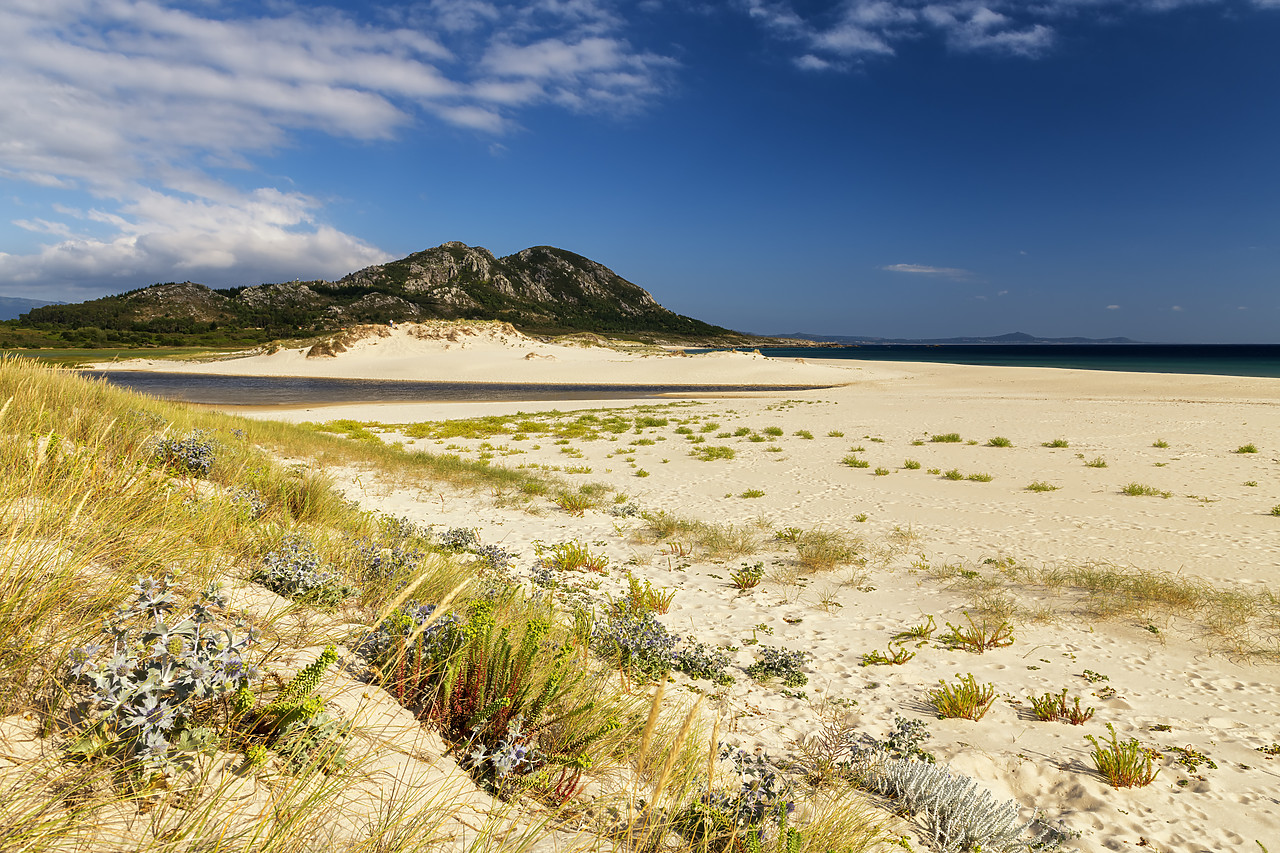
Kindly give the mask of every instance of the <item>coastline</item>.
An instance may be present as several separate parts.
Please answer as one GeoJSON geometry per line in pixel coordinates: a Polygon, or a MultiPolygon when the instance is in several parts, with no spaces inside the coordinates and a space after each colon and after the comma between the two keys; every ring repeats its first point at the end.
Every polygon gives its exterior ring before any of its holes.
{"type": "MultiPolygon", "coordinates": [[[[624,596],[629,574],[675,594],[662,623],[696,640],[733,649],[735,684],[707,695],[729,722],[721,735],[737,746],[779,757],[835,720],[865,736],[884,737],[899,716],[925,724],[934,757],[993,793],[1083,834],[1065,849],[1099,851],[1149,846],[1172,853],[1254,850],[1280,835],[1276,790],[1280,770],[1267,749],[1280,749],[1280,703],[1275,650],[1261,651],[1279,629],[1280,553],[1275,549],[1280,483],[1280,380],[893,362],[865,364],[854,382],[826,389],[639,400],[372,404],[238,411],[256,418],[316,422],[348,420],[386,442],[497,466],[536,468],[575,484],[605,483],[650,516],[689,519],[752,543],[741,553],[719,550],[689,532],[653,539],[642,516],[593,508],[578,515],[523,504],[519,494],[462,490],[429,480],[380,479],[360,467],[333,467],[327,473],[360,508],[435,526],[477,530],[480,541],[517,553],[516,574],[530,578],[539,547],[575,541],[610,560],[595,595],[624,596]],[[1113,789],[1093,768],[1087,734],[1106,740],[1106,726],[1154,751],[1160,776],[1145,788],[1113,789]],[[964,673],[993,688],[999,697],[982,720],[938,719],[927,693],[964,673]],[[759,644],[808,654],[804,689],[785,691],[743,675],[759,644]],[[1011,620],[1014,643],[979,654],[941,642],[942,626],[972,619],[1011,620]],[[1080,727],[1035,719],[1029,698],[1065,690],[1097,714],[1080,727]],[[850,546],[849,554],[822,569],[807,568],[787,530],[833,535],[850,546]],[[933,640],[898,646],[911,656],[899,665],[867,664],[867,656],[926,618],[939,629],[933,640]],[[758,587],[736,590],[728,576],[757,562],[765,575],[758,587]],[[637,424],[615,433],[590,427],[615,414],[637,424]],[[1253,608],[1239,624],[1224,605],[1247,600],[1253,608]],[[464,430],[432,423],[467,418],[485,419],[464,430]],[[1210,757],[1214,767],[1182,761],[1193,753],[1210,757]],[[1151,488],[1147,494],[1125,494],[1130,483],[1151,488]]],[[[692,360],[658,357],[642,362],[649,381],[667,380],[663,367],[692,360]]],[[[437,357],[459,369],[479,348],[457,347],[437,357]]],[[[610,351],[590,348],[596,371],[611,372],[610,351]]],[[[365,370],[379,361],[367,352],[356,359],[365,370]]]]}

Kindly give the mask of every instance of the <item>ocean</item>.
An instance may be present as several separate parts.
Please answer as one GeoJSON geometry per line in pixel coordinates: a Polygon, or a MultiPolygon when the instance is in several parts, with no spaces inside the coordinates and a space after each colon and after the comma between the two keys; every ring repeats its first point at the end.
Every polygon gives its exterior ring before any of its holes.
{"type": "Polygon", "coordinates": [[[761,354],[781,358],[842,359],[880,361],[926,362],[980,365],[1066,368],[1091,370],[1260,377],[1280,377],[1280,345],[1180,345],[1158,344],[974,344],[944,345],[907,344],[870,344],[824,347],[760,347],[761,354]]]}

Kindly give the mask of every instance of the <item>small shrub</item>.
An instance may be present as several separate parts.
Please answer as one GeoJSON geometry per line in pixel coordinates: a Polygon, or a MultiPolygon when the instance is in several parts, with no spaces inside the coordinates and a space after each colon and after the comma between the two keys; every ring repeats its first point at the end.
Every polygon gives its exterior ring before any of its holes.
{"type": "Polygon", "coordinates": [[[677,590],[669,588],[654,588],[648,579],[642,581],[629,572],[627,576],[628,586],[627,596],[621,602],[615,603],[614,608],[637,613],[650,611],[659,614],[667,613],[677,590]]]}
{"type": "Polygon", "coordinates": [[[1140,484],[1135,482],[1131,482],[1123,488],[1121,493],[1130,496],[1158,496],[1166,499],[1172,496],[1172,492],[1160,490],[1154,487],[1140,484]]]}
{"type": "Polygon", "coordinates": [[[1006,437],[1001,436],[997,436],[992,438],[987,442],[987,446],[992,447],[1004,448],[1013,446],[1011,440],[1006,437]]]}
{"type": "Polygon", "coordinates": [[[644,469],[638,469],[634,472],[634,476],[641,478],[649,477],[651,473],[644,469]]]}
{"type": "Polygon", "coordinates": [[[1107,468],[1107,463],[1105,459],[1099,456],[1087,461],[1084,463],[1086,467],[1095,468],[1107,468]]]}
{"type": "Polygon", "coordinates": [[[458,553],[472,549],[478,545],[478,535],[476,529],[458,527],[449,529],[438,537],[440,546],[446,550],[458,553]]]}
{"type": "Polygon", "coordinates": [[[827,434],[828,437],[844,437],[844,432],[840,430],[832,429],[827,434]]]}
{"type": "Polygon", "coordinates": [[[851,454],[846,456],[841,460],[843,465],[859,469],[869,468],[870,464],[868,461],[860,459],[856,456],[851,454]]]}
{"type": "Polygon", "coordinates": [[[916,460],[908,458],[903,462],[903,468],[909,470],[919,470],[921,467],[921,463],[916,460]]]}
{"type": "Polygon", "coordinates": [[[850,542],[843,533],[820,530],[809,530],[800,534],[795,540],[798,562],[808,571],[828,571],[841,564],[848,563],[855,559],[857,555],[856,543],[850,542]]]}
{"type": "Polygon", "coordinates": [[[877,467],[874,472],[874,476],[886,476],[891,473],[889,469],[882,467],[877,467]]]}
{"type": "Polygon", "coordinates": [[[753,431],[749,428],[744,426],[736,429],[732,434],[736,437],[745,437],[751,435],[753,431]]]}
{"type": "Polygon", "coordinates": [[[741,498],[748,499],[760,498],[765,496],[765,492],[757,489],[748,489],[743,491],[740,496],[741,498]]]}
{"type": "Polygon", "coordinates": [[[916,652],[909,652],[900,644],[894,649],[894,643],[890,642],[887,647],[888,655],[876,650],[862,655],[860,666],[864,667],[872,665],[899,665],[907,662],[916,656],[916,652]]]}
{"type": "Polygon", "coordinates": [[[1060,488],[1045,481],[1034,481],[1025,488],[1027,490],[1035,492],[1044,492],[1056,490],[1060,488]]]}
{"type": "Polygon", "coordinates": [[[81,708],[89,724],[71,743],[67,752],[86,758],[108,758],[147,773],[173,773],[198,749],[201,741],[224,736],[229,719],[220,719],[208,700],[247,690],[259,677],[257,669],[245,663],[243,656],[254,639],[252,631],[238,635],[211,624],[226,603],[219,587],[211,585],[181,620],[172,617],[179,604],[171,587],[172,579],[139,579],[133,589],[137,599],[116,611],[103,631],[111,640],[74,649],[69,659],[69,680],[92,685],[94,691],[81,708]],[[113,655],[109,661],[97,660],[108,653],[113,655]]]}
{"type": "Polygon", "coordinates": [[[919,625],[909,627],[903,631],[898,633],[893,636],[893,640],[916,640],[922,642],[926,642],[931,639],[936,627],[933,616],[928,614],[926,622],[919,625]]]}
{"type": "Polygon", "coordinates": [[[1013,626],[1006,620],[993,624],[984,616],[980,623],[975,623],[970,615],[966,613],[967,627],[958,627],[947,622],[948,632],[940,636],[939,640],[951,648],[957,648],[980,653],[987,650],[1011,645],[1014,641],[1013,626]]]}
{"type": "Polygon", "coordinates": [[[739,749],[722,747],[719,757],[732,763],[733,777],[740,780],[739,788],[731,793],[709,792],[674,814],[673,827],[687,842],[690,849],[712,853],[799,853],[805,839],[802,831],[788,826],[789,817],[795,806],[789,779],[770,762],[766,754],[751,754],[739,749]]]}
{"type": "Polygon", "coordinates": [[[730,575],[730,580],[733,586],[741,591],[756,587],[762,579],[764,573],[763,562],[759,561],[750,565],[743,563],[741,567],[732,571],[730,575]]]}
{"type": "Polygon", "coordinates": [[[798,650],[794,651],[781,648],[761,645],[758,650],[758,656],[755,662],[746,668],[746,673],[759,682],[780,681],[784,687],[794,688],[804,686],[808,681],[808,677],[801,671],[801,667],[808,661],[809,653],[798,650]]]}
{"type": "Polygon", "coordinates": [[[1029,695],[1028,700],[1032,706],[1032,710],[1037,719],[1044,721],[1064,721],[1074,725],[1082,725],[1094,716],[1095,708],[1080,708],[1080,697],[1074,697],[1073,705],[1067,705],[1067,689],[1063,688],[1061,692],[1056,694],[1046,692],[1041,696],[1029,695]]]}
{"type": "Polygon", "coordinates": [[[733,448],[726,446],[707,446],[700,447],[690,453],[690,455],[703,461],[711,461],[723,459],[728,460],[735,458],[736,452],[733,448]]]}
{"type": "Polygon", "coordinates": [[[591,495],[580,492],[559,491],[553,501],[559,508],[573,516],[583,516],[586,510],[592,508],[595,504],[595,500],[591,495]]]}
{"type": "Polygon", "coordinates": [[[927,468],[927,473],[931,475],[939,475],[942,473],[940,468],[927,468]]]}
{"type": "Polygon", "coordinates": [[[794,435],[802,439],[810,440],[813,439],[813,434],[808,430],[802,429],[795,432],[794,435]]]}
{"type": "Polygon", "coordinates": [[[1168,443],[1162,439],[1159,439],[1153,442],[1152,447],[1161,449],[1165,449],[1169,447],[1168,443]]]}
{"type": "Polygon", "coordinates": [[[855,515],[852,517],[854,521],[859,523],[863,523],[867,521],[869,517],[867,513],[863,512],[855,515]]]}
{"type": "Polygon", "coordinates": [[[781,427],[775,426],[770,426],[763,429],[762,431],[766,436],[779,437],[784,435],[784,431],[781,427]]]}
{"type": "Polygon", "coordinates": [[[981,482],[992,482],[993,476],[987,473],[974,473],[966,476],[966,479],[970,481],[981,482]]]}
{"type": "Polygon", "coordinates": [[[560,571],[584,571],[603,574],[608,564],[608,558],[603,555],[593,555],[586,545],[577,540],[554,544],[540,557],[539,564],[560,571]]]}
{"type": "Polygon", "coordinates": [[[721,647],[716,647],[697,641],[682,638],[678,644],[674,659],[674,667],[694,679],[705,679],[722,686],[733,684],[735,680],[728,670],[733,660],[732,650],[721,647]]]}
{"type": "Polygon", "coordinates": [[[958,443],[962,441],[961,437],[958,433],[939,434],[934,434],[930,436],[930,441],[934,443],[958,443]]]}
{"type": "Polygon", "coordinates": [[[990,851],[994,853],[1013,853],[1017,851],[1044,851],[1060,849],[1060,842],[1074,836],[1049,829],[1034,835],[1029,833],[1036,820],[1022,821],[1018,801],[997,801],[990,791],[980,787],[976,780],[952,772],[945,767],[918,761],[894,758],[873,766],[868,775],[869,787],[898,799],[904,812],[918,814],[925,834],[934,844],[931,849],[953,853],[964,851],[990,851]]]}
{"type": "Polygon", "coordinates": [[[1069,442],[1065,439],[1059,438],[1047,442],[1043,442],[1042,446],[1050,448],[1065,448],[1069,447],[1069,442]]]}
{"type": "Polygon", "coordinates": [[[995,688],[991,685],[979,685],[971,673],[963,677],[957,676],[958,682],[953,685],[940,680],[939,687],[928,694],[928,698],[937,711],[940,718],[960,718],[978,721],[987,713],[995,698],[995,688]]]}
{"type": "Polygon", "coordinates": [[[322,608],[333,608],[357,592],[336,572],[325,570],[313,545],[303,537],[295,535],[286,538],[279,547],[263,556],[262,565],[250,575],[251,580],[282,596],[322,608]]]}
{"type": "Polygon", "coordinates": [[[946,480],[959,481],[964,479],[964,476],[959,469],[950,469],[942,475],[946,480]]]}
{"type": "Polygon", "coordinates": [[[1279,504],[1272,507],[1269,514],[1272,516],[1280,517],[1280,504],[1279,504]]]}
{"type": "Polygon", "coordinates": [[[1093,745],[1092,756],[1096,768],[1114,788],[1144,787],[1154,781],[1159,771],[1155,769],[1153,756],[1134,738],[1120,742],[1112,724],[1106,723],[1110,738],[1109,742],[1100,743],[1092,734],[1084,737],[1093,745]]]}
{"type": "Polygon", "coordinates": [[[592,634],[592,646],[596,653],[629,676],[646,682],[664,678],[675,666],[678,637],[672,634],[657,620],[651,610],[641,613],[618,613],[595,625],[592,634]]]}
{"type": "Polygon", "coordinates": [[[209,474],[216,458],[216,443],[209,432],[205,430],[195,430],[183,439],[161,438],[153,440],[151,450],[153,459],[159,464],[177,473],[195,477],[204,477],[209,474]]]}
{"type": "Polygon", "coordinates": [[[1237,454],[1252,454],[1258,452],[1257,448],[1252,442],[1239,447],[1233,452],[1237,454]]]}

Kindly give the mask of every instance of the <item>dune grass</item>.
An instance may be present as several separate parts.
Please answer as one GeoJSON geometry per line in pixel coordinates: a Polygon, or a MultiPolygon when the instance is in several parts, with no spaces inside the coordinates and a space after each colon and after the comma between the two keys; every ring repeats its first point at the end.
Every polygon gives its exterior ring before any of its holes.
{"type": "MultiPolygon", "coordinates": [[[[409,452],[362,439],[363,424],[345,426],[356,439],[279,423],[251,421],[155,400],[37,365],[0,360],[0,643],[0,717],[26,720],[50,739],[38,757],[0,768],[0,834],[7,847],[49,852],[116,845],[116,838],[133,850],[230,852],[341,849],[399,852],[445,846],[445,827],[476,795],[456,788],[428,798],[407,789],[383,789],[348,827],[344,804],[370,798],[358,748],[346,766],[271,771],[270,808],[246,812],[239,781],[253,778],[256,765],[231,724],[208,723],[204,756],[178,788],[160,786],[150,772],[109,756],[72,761],[58,748],[82,735],[76,709],[84,697],[68,686],[70,652],[99,638],[103,621],[132,596],[139,577],[174,576],[174,591],[184,602],[212,580],[241,585],[268,554],[300,536],[309,543],[304,552],[358,590],[326,612],[294,603],[287,619],[256,620],[250,663],[271,674],[295,651],[330,642],[356,624],[387,640],[366,692],[382,684],[447,740],[473,737],[498,717],[478,685],[515,690],[528,721],[542,719],[528,743],[549,757],[545,769],[521,778],[486,815],[468,818],[468,850],[518,851],[552,830],[550,816],[590,779],[646,834],[664,839],[672,829],[644,804],[662,802],[671,814],[722,781],[707,778],[708,720],[699,703],[624,693],[591,651],[591,616],[563,612],[492,580],[476,584],[475,569],[416,525],[363,512],[335,491],[323,466],[357,465],[375,476],[542,496],[550,491],[545,479],[445,456],[409,452]],[[156,451],[169,438],[211,451],[188,466],[156,451]],[[414,626],[415,602],[437,602],[440,612],[414,626]],[[440,614],[447,611],[468,627],[451,633],[440,614]]],[[[883,818],[869,809],[832,811],[824,797],[805,826],[805,849],[871,850],[884,837],[883,818]]],[[[746,553],[757,545],[754,533],[661,519],[650,523],[692,536],[709,551],[746,553]]],[[[258,709],[280,706],[294,689],[286,668],[284,677],[262,679],[258,709]]],[[[485,763],[463,756],[478,784],[501,787],[485,763]]],[[[586,822],[585,850],[615,829],[586,822]]],[[[308,688],[297,693],[314,712],[328,701],[308,688]]],[[[573,492],[600,500],[600,489],[573,492]]],[[[484,729],[485,744],[501,733],[484,729]]]]}

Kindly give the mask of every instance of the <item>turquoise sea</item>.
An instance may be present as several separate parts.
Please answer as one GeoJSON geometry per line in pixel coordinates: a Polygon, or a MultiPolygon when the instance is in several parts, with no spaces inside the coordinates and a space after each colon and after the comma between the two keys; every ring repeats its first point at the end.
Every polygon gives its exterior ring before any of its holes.
{"type": "Polygon", "coordinates": [[[1264,377],[1280,377],[1280,345],[1179,345],[1157,344],[869,344],[825,347],[785,347],[759,348],[764,355],[782,358],[811,358],[968,364],[976,365],[1046,367],[1114,371],[1264,377]]]}

